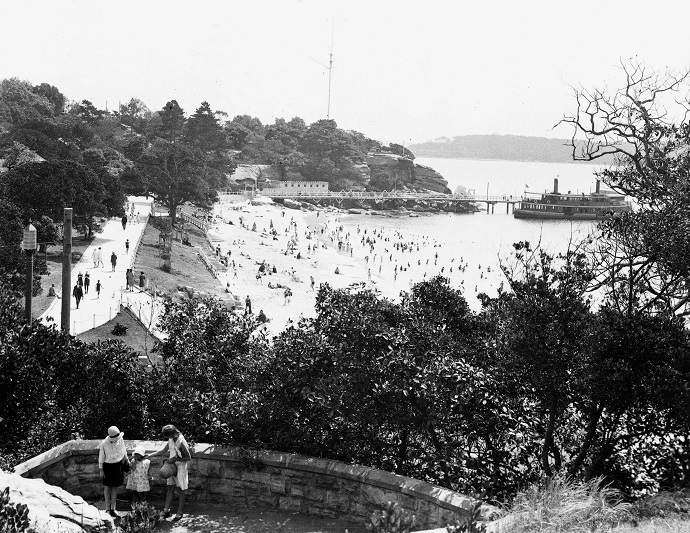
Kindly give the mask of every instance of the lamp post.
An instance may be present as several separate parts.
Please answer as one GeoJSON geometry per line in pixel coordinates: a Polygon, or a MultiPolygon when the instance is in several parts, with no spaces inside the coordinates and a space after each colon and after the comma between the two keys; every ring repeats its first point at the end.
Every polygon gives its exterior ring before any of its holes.
{"type": "Polygon", "coordinates": [[[30,326],[32,319],[32,301],[33,279],[33,264],[34,256],[37,246],[37,229],[29,222],[23,232],[22,247],[26,254],[26,277],[25,296],[26,300],[25,307],[26,321],[30,326]]]}

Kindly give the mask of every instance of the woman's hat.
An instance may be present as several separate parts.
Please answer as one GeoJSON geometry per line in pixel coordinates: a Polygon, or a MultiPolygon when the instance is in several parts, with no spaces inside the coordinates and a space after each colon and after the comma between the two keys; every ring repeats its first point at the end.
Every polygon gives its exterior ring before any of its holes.
{"type": "Polygon", "coordinates": [[[138,445],[134,450],[133,454],[137,454],[139,455],[144,456],[146,455],[146,451],[144,446],[142,445],[138,445]]]}
{"type": "Polygon", "coordinates": [[[120,435],[120,431],[116,426],[112,426],[108,428],[108,435],[110,438],[114,438],[119,436],[120,435]]]}
{"type": "Polygon", "coordinates": [[[177,468],[175,464],[165,462],[160,470],[160,474],[162,478],[167,479],[177,474],[177,468]]]}

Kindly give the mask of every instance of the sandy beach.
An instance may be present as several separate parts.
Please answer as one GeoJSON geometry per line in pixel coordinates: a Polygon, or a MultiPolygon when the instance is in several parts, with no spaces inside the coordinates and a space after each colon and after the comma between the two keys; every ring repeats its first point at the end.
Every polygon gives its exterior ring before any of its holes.
{"type": "Polygon", "coordinates": [[[376,290],[384,297],[397,300],[401,291],[409,291],[411,284],[441,274],[451,278],[452,284],[462,287],[468,264],[461,258],[454,257],[431,237],[424,235],[406,235],[396,230],[376,228],[377,217],[373,217],[368,227],[347,228],[342,220],[350,215],[339,209],[319,207],[316,211],[285,208],[282,204],[269,203],[255,206],[241,196],[237,202],[215,204],[214,221],[209,231],[221,256],[227,256],[229,266],[219,274],[220,287],[239,297],[244,307],[247,296],[251,302],[251,312],[258,315],[262,310],[269,320],[265,326],[268,333],[274,335],[285,329],[291,321],[297,322],[301,317],[315,317],[315,297],[321,283],[327,283],[334,288],[342,288],[359,283],[376,290]]]}

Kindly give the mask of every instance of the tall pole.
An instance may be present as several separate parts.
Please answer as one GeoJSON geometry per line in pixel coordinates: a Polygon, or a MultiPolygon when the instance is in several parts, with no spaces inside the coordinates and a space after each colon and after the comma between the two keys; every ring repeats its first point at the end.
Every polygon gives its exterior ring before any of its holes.
{"type": "Polygon", "coordinates": [[[329,121],[330,117],[330,112],[331,90],[331,85],[333,57],[334,28],[334,18],[332,24],[332,34],[331,51],[329,57],[329,74],[328,95],[328,99],[327,118],[329,121]]]}
{"type": "Polygon", "coordinates": [[[27,324],[31,325],[32,319],[32,302],[33,280],[33,270],[34,254],[35,250],[25,250],[26,258],[26,275],[25,298],[25,311],[27,324]]]}
{"type": "Polygon", "coordinates": [[[71,266],[72,244],[72,230],[73,208],[64,208],[63,241],[62,274],[62,296],[61,319],[61,330],[66,333],[70,333],[70,316],[71,294],[71,266]]]}

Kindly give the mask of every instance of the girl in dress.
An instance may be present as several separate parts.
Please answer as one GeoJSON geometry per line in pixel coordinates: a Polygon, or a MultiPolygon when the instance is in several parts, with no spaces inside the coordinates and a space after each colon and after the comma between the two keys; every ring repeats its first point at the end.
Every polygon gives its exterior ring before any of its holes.
{"type": "Polygon", "coordinates": [[[127,489],[132,490],[132,505],[140,501],[145,501],[150,490],[149,475],[150,460],[145,458],[145,448],[140,445],[135,448],[133,454],[133,458],[130,464],[130,471],[126,486],[127,489]]]}

